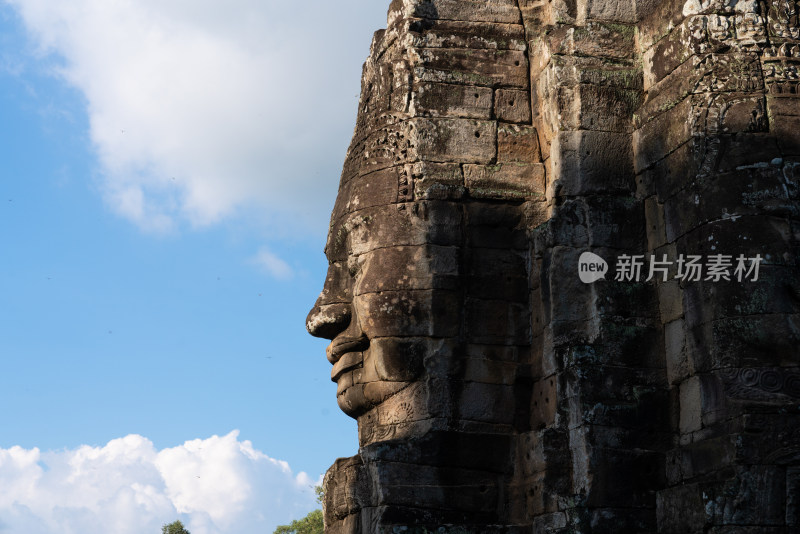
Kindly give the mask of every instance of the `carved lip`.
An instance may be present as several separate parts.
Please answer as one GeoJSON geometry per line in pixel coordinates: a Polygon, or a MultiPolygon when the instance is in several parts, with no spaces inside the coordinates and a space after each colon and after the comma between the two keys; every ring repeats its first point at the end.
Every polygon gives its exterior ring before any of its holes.
{"type": "Polygon", "coordinates": [[[348,338],[340,339],[336,338],[328,347],[326,351],[328,360],[333,364],[336,364],[346,353],[358,352],[367,348],[369,343],[367,338],[363,334],[357,338],[348,338]]]}
{"type": "Polygon", "coordinates": [[[346,372],[363,366],[363,354],[360,352],[350,352],[341,356],[339,360],[334,365],[331,372],[331,379],[333,382],[337,382],[340,376],[346,372]]]}

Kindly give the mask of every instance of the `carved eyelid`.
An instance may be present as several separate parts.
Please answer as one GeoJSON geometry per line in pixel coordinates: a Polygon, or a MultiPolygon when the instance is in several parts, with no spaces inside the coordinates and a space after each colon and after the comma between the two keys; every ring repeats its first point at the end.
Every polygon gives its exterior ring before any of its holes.
{"type": "Polygon", "coordinates": [[[369,224],[373,217],[369,215],[359,215],[351,214],[351,216],[342,223],[337,226],[335,225],[331,227],[328,242],[325,251],[326,256],[328,257],[329,265],[335,262],[331,257],[337,257],[339,253],[344,252],[350,258],[350,252],[348,249],[350,235],[353,229],[363,225],[369,224]]]}

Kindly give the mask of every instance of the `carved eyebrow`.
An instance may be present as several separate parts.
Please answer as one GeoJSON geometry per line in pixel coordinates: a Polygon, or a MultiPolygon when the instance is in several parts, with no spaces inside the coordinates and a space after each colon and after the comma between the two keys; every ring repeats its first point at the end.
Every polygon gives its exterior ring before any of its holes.
{"type": "Polygon", "coordinates": [[[346,247],[347,240],[350,230],[350,228],[346,222],[339,222],[331,227],[331,231],[328,246],[326,246],[326,253],[331,263],[337,260],[331,259],[337,257],[342,252],[346,252],[346,250],[341,250],[346,247]]]}
{"type": "Polygon", "coordinates": [[[331,227],[325,253],[329,260],[329,263],[341,260],[340,255],[349,256],[349,251],[347,250],[348,238],[353,229],[362,225],[368,224],[374,216],[361,214],[352,213],[346,215],[339,220],[340,222],[334,223],[331,227]]]}
{"type": "Polygon", "coordinates": [[[349,254],[346,248],[349,235],[353,226],[352,221],[353,218],[351,214],[345,214],[335,222],[331,224],[329,232],[328,241],[326,245],[325,253],[331,263],[342,260],[342,255],[346,257],[349,254]]]}

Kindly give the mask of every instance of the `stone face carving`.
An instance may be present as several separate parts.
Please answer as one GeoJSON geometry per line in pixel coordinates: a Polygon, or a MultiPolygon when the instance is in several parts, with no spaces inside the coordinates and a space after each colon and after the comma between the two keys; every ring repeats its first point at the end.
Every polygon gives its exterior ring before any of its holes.
{"type": "Polygon", "coordinates": [[[800,306],[798,168],[800,160],[799,32],[795,1],[677,1],[393,0],[386,29],[376,33],[364,71],[356,129],[345,162],[326,247],[330,267],[322,294],[307,319],[310,333],[332,340],[327,350],[340,408],[358,421],[360,453],[336,462],[325,478],[325,532],[711,533],[788,533],[800,527],[800,443],[795,429],[800,427],[800,306]],[[731,263],[727,276],[683,276],[684,258],[716,256],[731,263]],[[610,268],[604,279],[587,285],[578,276],[579,258],[587,251],[606,259],[610,268]],[[757,279],[736,279],[736,257],[762,259],[757,279]],[[614,276],[624,262],[641,262],[639,275],[614,276]]]}

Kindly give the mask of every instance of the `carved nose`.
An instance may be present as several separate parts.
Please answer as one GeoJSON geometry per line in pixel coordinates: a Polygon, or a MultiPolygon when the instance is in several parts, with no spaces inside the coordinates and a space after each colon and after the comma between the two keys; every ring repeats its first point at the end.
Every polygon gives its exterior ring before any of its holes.
{"type": "Polygon", "coordinates": [[[351,318],[351,305],[348,303],[339,303],[335,304],[316,304],[309,313],[306,320],[306,326],[309,333],[313,336],[332,340],[340,333],[346,329],[350,322],[351,318]]]}

